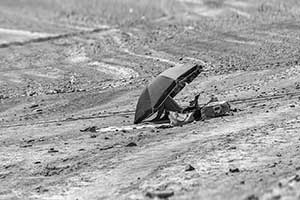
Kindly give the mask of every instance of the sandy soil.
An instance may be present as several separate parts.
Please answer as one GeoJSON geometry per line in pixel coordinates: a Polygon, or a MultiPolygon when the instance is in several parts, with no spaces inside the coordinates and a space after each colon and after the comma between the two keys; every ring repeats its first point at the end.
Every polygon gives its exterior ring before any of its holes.
{"type": "Polygon", "coordinates": [[[300,199],[300,193],[300,55],[300,3],[296,0],[254,0],[250,1],[228,0],[91,0],[87,1],[73,0],[0,0],[0,184],[0,199],[150,199],[154,198],[185,199],[300,199]],[[234,115],[197,122],[180,127],[164,128],[148,124],[137,126],[132,125],[137,100],[144,86],[160,72],[179,63],[184,64],[201,63],[205,65],[205,71],[191,84],[184,89],[176,98],[182,105],[188,104],[195,94],[200,93],[200,103],[206,102],[212,93],[220,99],[230,101],[235,110],[234,115]]]}

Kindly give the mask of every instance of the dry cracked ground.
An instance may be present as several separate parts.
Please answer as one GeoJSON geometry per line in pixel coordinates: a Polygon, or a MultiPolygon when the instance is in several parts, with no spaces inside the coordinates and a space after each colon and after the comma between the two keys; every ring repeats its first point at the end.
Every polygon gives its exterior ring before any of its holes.
{"type": "Polygon", "coordinates": [[[300,4],[298,0],[154,0],[1,0],[0,7],[0,199],[72,199],[174,199],[300,199],[300,194],[300,24],[300,4]],[[202,63],[206,69],[195,81],[184,89],[176,98],[182,105],[188,104],[195,94],[200,93],[200,103],[207,102],[212,93],[222,100],[230,101],[235,111],[233,115],[192,123],[181,127],[161,128],[149,125],[132,127],[134,110],[139,95],[146,84],[160,72],[179,63],[186,64],[202,63]]]}

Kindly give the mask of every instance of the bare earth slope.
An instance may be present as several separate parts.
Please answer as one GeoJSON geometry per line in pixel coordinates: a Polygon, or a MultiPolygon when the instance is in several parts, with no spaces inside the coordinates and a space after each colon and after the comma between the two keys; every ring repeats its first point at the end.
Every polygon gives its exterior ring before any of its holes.
{"type": "Polygon", "coordinates": [[[225,0],[125,0],[1,0],[0,7],[0,199],[151,199],[153,190],[167,193],[173,199],[300,199],[300,190],[300,55],[300,3],[296,0],[255,0],[251,1],[225,0]],[[234,115],[194,123],[179,127],[162,129],[151,126],[131,128],[136,102],[143,88],[151,79],[162,71],[179,63],[203,63],[206,71],[175,98],[183,105],[193,98],[194,94],[200,93],[200,103],[206,102],[211,94],[215,94],[219,99],[231,101],[236,111],[234,115]],[[93,126],[98,127],[93,131],[80,131],[93,126]],[[192,165],[195,170],[186,170],[187,165],[192,165]]]}

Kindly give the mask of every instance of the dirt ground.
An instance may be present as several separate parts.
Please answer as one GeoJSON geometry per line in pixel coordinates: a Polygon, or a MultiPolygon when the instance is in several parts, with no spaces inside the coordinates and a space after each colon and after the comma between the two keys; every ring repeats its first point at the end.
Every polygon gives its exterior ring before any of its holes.
{"type": "Polygon", "coordinates": [[[0,7],[0,199],[71,199],[128,199],[132,200],[161,198],[170,199],[243,199],[247,200],[270,199],[300,199],[300,24],[300,2],[296,0],[152,0],[1,0],[0,7]],[[186,105],[200,92],[200,103],[207,103],[212,93],[222,100],[230,101],[235,111],[233,115],[192,123],[181,127],[161,128],[148,124],[144,126],[132,126],[137,99],[145,85],[162,71],[179,63],[184,64],[202,63],[205,67],[204,72],[175,98],[181,105],[186,105]]]}

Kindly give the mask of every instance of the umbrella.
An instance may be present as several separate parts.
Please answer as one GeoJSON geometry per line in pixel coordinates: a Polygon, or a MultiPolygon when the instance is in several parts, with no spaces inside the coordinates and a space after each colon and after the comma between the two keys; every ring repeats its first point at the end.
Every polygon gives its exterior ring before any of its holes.
{"type": "Polygon", "coordinates": [[[202,69],[202,65],[188,65],[190,66],[182,65],[178,65],[168,69],[157,76],[143,91],[139,98],[136,108],[134,123],[136,124],[149,117],[157,111],[164,102],[168,96],[173,97],[181,91],[185,85],[180,83],[190,83],[194,79],[201,73],[202,69]]]}

